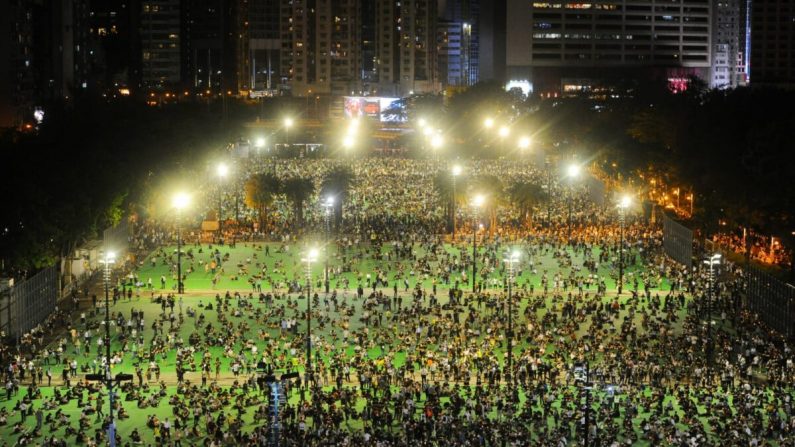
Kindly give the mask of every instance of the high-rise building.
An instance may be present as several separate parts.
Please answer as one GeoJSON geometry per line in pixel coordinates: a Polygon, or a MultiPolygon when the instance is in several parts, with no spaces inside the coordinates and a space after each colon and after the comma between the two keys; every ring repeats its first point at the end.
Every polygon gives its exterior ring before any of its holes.
{"type": "Polygon", "coordinates": [[[277,89],[279,83],[281,39],[280,34],[280,2],[275,0],[248,0],[246,19],[244,23],[244,28],[247,38],[244,35],[244,43],[247,47],[244,67],[241,71],[248,74],[247,86],[252,90],[261,91],[265,90],[269,91],[277,89]]]}
{"type": "Polygon", "coordinates": [[[140,28],[142,59],[142,83],[149,87],[161,87],[169,85],[178,85],[181,81],[181,55],[180,51],[181,41],[181,27],[180,0],[144,0],[141,5],[140,28]]]}
{"type": "Polygon", "coordinates": [[[361,66],[361,77],[364,91],[369,91],[377,81],[376,62],[376,2],[366,0],[361,2],[361,55],[362,59],[361,66]]]}
{"type": "Polygon", "coordinates": [[[795,86],[795,4],[790,0],[750,0],[752,4],[751,11],[751,45],[750,68],[750,81],[752,85],[761,84],[785,86],[795,86]]]}
{"type": "Polygon", "coordinates": [[[655,78],[680,79],[693,75],[708,81],[711,65],[711,0],[684,0],[676,1],[644,0],[594,0],[588,3],[508,0],[507,68],[509,80],[529,82],[537,92],[565,91],[576,92],[624,80],[639,80],[655,78]]]}
{"type": "Polygon", "coordinates": [[[36,75],[34,67],[34,41],[32,21],[33,15],[33,3],[25,0],[0,1],[0,61],[0,127],[8,127],[19,126],[27,116],[31,114],[35,103],[36,85],[36,75]]]}
{"type": "Polygon", "coordinates": [[[442,84],[456,86],[469,86],[478,83],[479,67],[479,31],[480,27],[479,18],[479,0],[451,0],[446,3],[438,28],[439,38],[439,74],[442,84]]]}
{"type": "Polygon", "coordinates": [[[54,101],[68,100],[94,87],[91,76],[94,72],[95,55],[90,46],[89,0],[64,0],[56,2],[44,2],[32,0],[7,0],[0,3],[0,41],[0,122],[2,126],[15,125],[32,120],[34,110],[54,101]]]}
{"type": "Polygon", "coordinates": [[[398,2],[391,0],[376,0],[376,71],[378,78],[378,94],[382,96],[405,96],[413,93],[436,92],[441,88],[438,77],[437,58],[437,26],[438,6],[436,0],[405,0],[398,2]]]}
{"type": "Polygon", "coordinates": [[[95,82],[103,84],[108,87],[137,84],[140,73],[140,59],[141,55],[139,31],[140,27],[136,17],[140,12],[140,0],[105,0],[105,1],[90,1],[89,25],[90,43],[89,51],[92,57],[93,70],[96,75],[95,82]]]}
{"type": "Polygon", "coordinates": [[[736,87],[741,81],[738,69],[741,64],[740,40],[740,0],[713,0],[712,42],[713,48],[710,87],[722,89],[736,87]]]}
{"type": "Polygon", "coordinates": [[[289,89],[296,96],[357,94],[361,93],[360,0],[282,0],[281,23],[281,39],[282,43],[281,62],[281,80],[284,88],[289,89]]]}
{"type": "MultiPolygon", "coordinates": [[[[517,30],[508,31],[508,24],[509,14],[506,2],[513,1],[518,4],[513,7],[521,6],[525,11],[532,2],[528,1],[502,0],[491,1],[485,0],[480,2],[478,16],[478,47],[479,52],[478,69],[478,79],[482,81],[495,81],[502,82],[506,80],[507,51],[506,46],[507,38],[511,35],[511,42],[515,37],[511,34],[517,30]]],[[[529,26],[528,22],[523,26],[529,26]]]]}

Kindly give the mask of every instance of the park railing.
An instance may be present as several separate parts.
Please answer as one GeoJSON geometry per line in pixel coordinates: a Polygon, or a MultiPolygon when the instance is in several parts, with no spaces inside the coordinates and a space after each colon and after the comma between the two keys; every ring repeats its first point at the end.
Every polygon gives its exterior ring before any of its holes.
{"type": "MultiPolygon", "coordinates": [[[[739,271],[745,280],[745,298],[742,302],[742,306],[757,315],[762,322],[771,329],[790,339],[795,339],[795,286],[776,278],[755,264],[746,262],[739,271]]],[[[693,258],[693,231],[672,219],[667,214],[663,216],[664,239],[663,244],[665,254],[677,262],[684,264],[691,267],[693,258]]],[[[725,262],[742,257],[726,246],[717,244],[710,240],[705,240],[703,246],[700,245],[700,255],[708,256],[713,253],[721,253],[725,262]]],[[[736,260],[734,265],[740,265],[736,260]]]]}
{"type": "Polygon", "coordinates": [[[677,262],[689,268],[692,266],[693,250],[693,231],[673,219],[667,214],[663,214],[663,247],[665,254],[677,262]]]}
{"type": "Polygon", "coordinates": [[[55,309],[59,293],[58,279],[59,275],[58,267],[54,265],[42,270],[29,278],[17,282],[5,284],[3,292],[3,303],[0,307],[2,311],[0,318],[0,325],[7,336],[16,341],[23,335],[44,321],[55,309]]]}
{"type": "Polygon", "coordinates": [[[759,316],[770,328],[791,339],[795,339],[795,287],[775,278],[754,265],[746,267],[747,281],[747,293],[746,300],[748,308],[759,316]]]}

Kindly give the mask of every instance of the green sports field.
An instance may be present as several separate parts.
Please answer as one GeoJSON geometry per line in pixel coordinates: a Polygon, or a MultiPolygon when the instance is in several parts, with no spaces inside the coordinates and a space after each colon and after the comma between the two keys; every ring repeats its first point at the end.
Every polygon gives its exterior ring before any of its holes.
{"type": "MultiPolygon", "coordinates": [[[[266,257],[264,245],[240,243],[235,248],[217,247],[221,258],[228,256],[216,269],[221,278],[213,289],[211,272],[204,272],[203,264],[212,262],[210,246],[186,246],[183,268],[195,267],[185,283],[187,293],[176,304],[175,313],[184,312],[184,322],[174,334],[175,339],[189,340],[192,335],[203,335],[207,327],[222,327],[216,294],[224,295],[228,291],[252,291],[245,275],[265,269],[262,287],[264,293],[280,292],[270,304],[251,299],[251,307],[239,316],[234,315],[235,303],[232,299],[223,313],[223,321],[239,327],[244,321],[249,328],[235,345],[234,353],[244,352],[245,341],[252,340],[262,351],[267,348],[273,358],[284,356],[283,370],[294,370],[303,373],[302,349],[291,356],[292,336],[280,336],[279,318],[255,318],[257,310],[263,315],[280,308],[290,309],[289,315],[299,316],[306,308],[306,300],[297,293],[287,294],[283,283],[293,280],[302,281],[305,269],[301,261],[303,245],[269,244],[270,255],[266,257]],[[189,307],[196,311],[195,317],[186,316],[189,307]]],[[[123,299],[113,305],[111,311],[129,317],[133,309],[144,312],[146,323],[143,333],[144,346],[126,346],[127,352],[120,364],[114,366],[114,372],[134,373],[137,363],[146,370],[147,361],[154,359],[161,368],[161,380],[166,383],[166,394],[156,407],[138,408],[135,402],[122,402],[130,417],[118,423],[120,433],[126,440],[133,427],[138,427],[145,439],[151,440],[152,431],[143,427],[148,415],[157,415],[159,419],[174,418],[167,399],[176,392],[176,349],[170,349],[151,357],[148,347],[155,334],[150,324],[163,310],[153,297],[172,292],[176,283],[170,269],[170,261],[163,262],[163,255],[156,253],[141,262],[134,275],[145,284],[152,278],[153,288],[135,287],[132,299],[123,299]],[[165,288],[160,289],[159,276],[167,277],[165,288]]],[[[397,281],[401,295],[405,289],[402,278],[408,278],[410,292],[418,283],[430,294],[434,279],[410,270],[425,260],[433,271],[439,255],[431,256],[417,245],[413,259],[390,260],[391,245],[374,248],[367,246],[343,250],[331,249],[330,266],[332,270],[345,265],[348,271],[332,277],[331,285],[353,310],[353,317],[344,315],[341,309],[323,306],[317,311],[329,321],[347,320],[352,334],[363,328],[361,302],[354,297],[356,285],[366,283],[368,272],[373,278],[379,270],[385,273],[389,285],[397,281]],[[348,292],[344,291],[344,279],[348,280],[348,292]]],[[[530,269],[530,255],[517,268],[521,273],[516,282],[519,292],[514,300],[520,316],[532,311],[540,318],[561,308],[551,295],[541,297],[541,282],[544,271],[551,282],[558,271],[565,277],[570,272],[569,262],[577,268],[582,262],[582,253],[536,252],[532,257],[535,272],[530,269]]],[[[370,360],[390,361],[395,368],[404,367],[410,347],[389,342],[390,331],[399,331],[387,324],[370,332],[375,335],[362,346],[370,360]]],[[[206,349],[209,356],[220,363],[219,387],[241,391],[232,384],[237,378],[241,383],[249,374],[234,377],[231,371],[232,358],[218,345],[206,349]]],[[[327,365],[333,359],[347,361],[359,355],[354,344],[329,346],[318,347],[317,359],[327,365]]],[[[82,345],[79,353],[68,336],[65,357],[77,359],[81,367],[93,368],[98,346],[92,343],[90,355],[82,345]]],[[[313,331],[321,339],[328,339],[335,325],[316,322],[313,331]]],[[[74,428],[80,412],[74,400],[60,408],[69,416],[74,428]]],[[[101,331],[99,323],[104,316],[104,308],[89,310],[89,322],[101,331]]],[[[497,264],[488,278],[497,279],[488,285],[495,293],[503,289],[497,264]]],[[[608,266],[600,266],[598,273],[611,289],[616,286],[608,266]]],[[[437,281],[437,294],[441,305],[447,302],[447,289],[454,286],[437,281]]],[[[321,279],[324,263],[322,258],[312,266],[313,284],[321,279]]],[[[61,366],[49,366],[53,373],[53,386],[61,387],[61,366]]],[[[254,408],[249,408],[241,417],[248,427],[254,427],[254,408]]],[[[452,246],[448,244],[442,250],[455,256],[469,247],[465,245],[452,246]]],[[[499,342],[491,345],[496,358],[501,360],[506,345],[499,342]]],[[[16,439],[10,424],[0,430],[4,440],[16,439]]],[[[113,351],[122,349],[117,329],[113,327],[113,351]]],[[[562,355],[551,342],[544,350],[548,356],[562,355]]],[[[0,406],[10,408],[18,401],[19,395],[9,400],[0,400],[0,406]]],[[[62,436],[66,428],[53,426],[44,432],[62,436]]],[[[200,373],[195,371],[185,375],[192,383],[200,383],[200,373]]],[[[483,306],[476,309],[479,314],[494,315],[495,309],[483,306]]],[[[158,386],[154,374],[146,383],[154,391],[158,386]]],[[[521,341],[514,344],[517,353],[530,346],[521,341]]],[[[52,394],[54,387],[44,387],[42,392],[45,399],[52,394]]],[[[440,348],[431,340],[423,347],[432,351],[440,348]]],[[[306,324],[298,317],[298,334],[303,333],[306,324]]],[[[627,269],[630,276],[642,268],[638,264],[627,269]]],[[[193,358],[199,363],[205,352],[196,351],[193,358]]],[[[471,289],[471,281],[458,283],[460,288],[471,289]]],[[[643,419],[643,412],[634,423],[638,431],[643,419]]],[[[35,425],[34,417],[27,417],[27,427],[35,425]]],[[[577,333],[583,335],[590,329],[583,325],[577,333]]],[[[168,247],[163,253],[176,253],[175,247],[168,247]]],[[[361,419],[351,423],[353,428],[360,427],[361,419]]],[[[360,398],[356,403],[359,410],[365,405],[360,398]]],[[[615,294],[609,293],[604,302],[612,300],[615,294]]],[[[381,288],[391,297],[391,287],[381,288]]],[[[9,418],[10,423],[17,422],[19,415],[9,418]]],[[[623,318],[628,314],[623,309],[617,318],[623,318]]],[[[461,317],[465,319],[470,310],[464,309],[461,317]]],[[[90,416],[94,430],[99,424],[90,416]]],[[[294,393],[290,400],[294,402],[300,397],[294,393]]],[[[411,367],[416,372],[420,365],[415,363],[411,367]]],[[[76,320],[79,332],[83,329],[76,320]]],[[[561,406],[562,398],[554,405],[561,406]]],[[[668,283],[662,282],[663,291],[668,283]]]]}

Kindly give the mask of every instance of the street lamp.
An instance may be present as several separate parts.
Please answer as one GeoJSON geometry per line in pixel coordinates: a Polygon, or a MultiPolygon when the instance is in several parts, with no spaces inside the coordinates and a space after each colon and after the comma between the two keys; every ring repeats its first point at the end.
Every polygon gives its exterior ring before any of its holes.
{"type": "Polygon", "coordinates": [[[486,118],[484,121],[484,125],[487,129],[491,129],[492,128],[494,124],[494,120],[491,118],[486,118]]]}
{"type": "MultiPolygon", "coordinates": [[[[222,193],[220,184],[219,183],[218,192],[218,230],[219,240],[222,236],[222,193]]],[[[229,172],[229,168],[226,164],[222,162],[217,167],[217,174],[222,182],[227,176],[229,172]]]]}
{"type": "Polygon", "coordinates": [[[504,260],[507,264],[508,276],[508,294],[507,298],[508,302],[508,327],[507,331],[508,345],[508,363],[507,372],[508,380],[511,386],[513,385],[513,379],[512,344],[513,336],[512,315],[513,311],[512,300],[512,284],[514,276],[514,264],[518,262],[520,257],[520,253],[517,249],[507,254],[504,260]]]}
{"type": "Polygon", "coordinates": [[[715,268],[721,264],[722,255],[718,253],[715,253],[703,261],[705,265],[709,266],[707,292],[707,326],[708,334],[707,357],[707,370],[710,371],[712,363],[712,358],[714,349],[713,345],[712,330],[712,311],[713,291],[716,278],[715,268]]]}
{"type": "Polygon", "coordinates": [[[334,196],[328,196],[322,206],[324,207],[325,229],[326,240],[325,243],[325,266],[324,279],[325,293],[328,294],[330,290],[329,263],[329,259],[328,248],[330,236],[330,226],[331,214],[334,204],[334,196]]]}
{"type": "Polygon", "coordinates": [[[460,175],[462,171],[461,166],[456,164],[451,168],[452,186],[452,241],[455,242],[456,236],[456,177],[460,175]]]}
{"type": "Polygon", "coordinates": [[[568,240],[571,244],[571,235],[572,225],[571,221],[572,217],[573,186],[573,182],[579,175],[581,169],[579,165],[573,164],[568,166],[567,171],[567,175],[570,181],[570,188],[568,202],[568,240]]]}
{"type": "Polygon", "coordinates": [[[311,327],[311,264],[317,260],[318,250],[314,248],[307,250],[306,256],[301,261],[306,263],[306,283],[307,291],[306,295],[307,299],[307,312],[306,316],[307,324],[307,354],[306,365],[307,383],[313,380],[312,378],[311,327]]]}
{"type": "Polygon", "coordinates": [[[501,152],[503,156],[506,155],[506,150],[505,143],[506,145],[506,140],[510,133],[510,129],[506,126],[502,126],[498,131],[498,135],[500,138],[501,152]]]}
{"type": "Polygon", "coordinates": [[[519,149],[523,152],[530,147],[531,142],[530,138],[526,136],[522,136],[518,141],[518,145],[519,149]]]}
{"type": "Polygon", "coordinates": [[[289,135],[290,127],[292,127],[294,123],[293,119],[289,117],[288,117],[284,119],[284,123],[286,139],[286,143],[289,149],[290,142],[289,135]]]}
{"type": "Polygon", "coordinates": [[[105,377],[109,400],[109,416],[110,420],[108,428],[108,438],[111,447],[115,447],[116,443],[115,432],[113,383],[111,373],[111,344],[109,304],[109,285],[111,273],[111,265],[115,263],[115,253],[111,251],[106,251],[103,258],[99,260],[104,266],[104,270],[105,308],[106,312],[105,319],[105,332],[106,338],[105,342],[106,352],[105,377]]]}
{"type": "Polygon", "coordinates": [[[439,158],[439,149],[442,147],[443,143],[443,139],[441,135],[439,134],[434,134],[431,138],[430,143],[434,153],[437,159],[439,158]]]}
{"type": "Polygon", "coordinates": [[[476,292],[476,281],[477,245],[477,234],[479,226],[478,217],[478,210],[485,202],[485,196],[481,194],[478,194],[474,196],[472,203],[473,207],[474,222],[473,237],[473,257],[472,278],[473,284],[472,289],[473,293],[476,292]]]}
{"type": "Polygon", "coordinates": [[[618,291],[618,295],[621,295],[623,286],[623,271],[624,263],[623,259],[624,243],[624,236],[625,216],[626,210],[632,203],[630,196],[623,196],[619,202],[618,206],[619,214],[620,235],[619,254],[619,268],[618,291]]]}
{"type": "Polygon", "coordinates": [[[178,261],[177,265],[178,269],[177,292],[180,294],[184,293],[184,286],[181,271],[181,235],[180,222],[181,212],[188,204],[190,200],[189,196],[184,193],[177,193],[173,199],[173,205],[177,212],[177,241],[178,261]]]}
{"type": "Polygon", "coordinates": [[[342,144],[343,148],[348,152],[352,149],[355,143],[355,138],[351,135],[346,135],[343,137],[342,144]]]}
{"type": "Polygon", "coordinates": [[[426,124],[427,126],[427,121],[423,118],[419,118],[418,123],[419,128],[425,128],[426,124]]]}
{"type": "Polygon", "coordinates": [[[254,144],[255,146],[255,148],[260,149],[264,147],[266,143],[266,142],[265,138],[261,137],[257,137],[254,144]]]}

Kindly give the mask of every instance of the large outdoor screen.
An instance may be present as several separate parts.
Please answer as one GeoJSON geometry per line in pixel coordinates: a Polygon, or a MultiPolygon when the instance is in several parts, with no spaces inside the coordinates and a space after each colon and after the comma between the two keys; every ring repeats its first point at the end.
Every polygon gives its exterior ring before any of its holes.
{"type": "Polygon", "coordinates": [[[399,98],[371,97],[344,97],[344,113],[347,118],[351,118],[365,116],[377,119],[382,122],[399,122],[406,121],[405,112],[399,98]]]}

